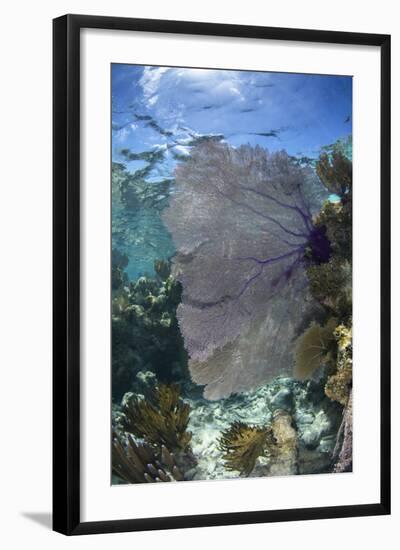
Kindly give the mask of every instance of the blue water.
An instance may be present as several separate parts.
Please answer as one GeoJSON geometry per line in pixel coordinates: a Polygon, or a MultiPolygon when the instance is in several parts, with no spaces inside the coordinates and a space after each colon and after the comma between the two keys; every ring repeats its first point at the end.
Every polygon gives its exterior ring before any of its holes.
{"type": "MultiPolygon", "coordinates": [[[[113,247],[127,254],[129,261],[127,271],[130,278],[154,274],[154,259],[169,259],[175,252],[171,238],[160,217],[173,191],[175,166],[189,156],[192,147],[204,139],[223,140],[234,146],[244,144],[259,145],[272,151],[284,149],[304,163],[312,163],[317,158],[323,147],[350,136],[352,129],[352,77],[175,68],[113,64],[112,69],[112,157],[113,161],[112,240],[113,247]]],[[[351,140],[346,143],[351,157],[351,140]]]]}

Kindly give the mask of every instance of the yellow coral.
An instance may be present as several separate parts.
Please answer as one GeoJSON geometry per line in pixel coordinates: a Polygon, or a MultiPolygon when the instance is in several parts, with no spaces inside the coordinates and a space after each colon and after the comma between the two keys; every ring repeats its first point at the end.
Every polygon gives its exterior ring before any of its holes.
{"type": "Polygon", "coordinates": [[[340,325],[335,329],[334,334],[338,348],[336,366],[337,364],[337,372],[329,377],[325,386],[325,394],[331,399],[345,406],[347,404],[351,390],[352,380],[352,329],[344,325],[340,325]]]}
{"type": "Polygon", "coordinates": [[[299,379],[303,379],[310,378],[314,371],[322,364],[330,361],[332,348],[335,342],[334,335],[334,330],[336,326],[336,320],[332,317],[323,327],[318,324],[314,323],[297,339],[295,349],[295,357],[294,376],[299,379]]]}
{"type": "Polygon", "coordinates": [[[336,327],[334,334],[338,344],[339,351],[343,351],[348,348],[349,348],[352,343],[352,328],[344,326],[343,324],[336,327]]]}
{"type": "Polygon", "coordinates": [[[346,405],[350,393],[350,389],[349,385],[352,379],[352,369],[350,364],[344,369],[338,370],[338,372],[330,377],[329,378],[325,386],[325,393],[331,400],[336,401],[343,405],[346,405]]]}

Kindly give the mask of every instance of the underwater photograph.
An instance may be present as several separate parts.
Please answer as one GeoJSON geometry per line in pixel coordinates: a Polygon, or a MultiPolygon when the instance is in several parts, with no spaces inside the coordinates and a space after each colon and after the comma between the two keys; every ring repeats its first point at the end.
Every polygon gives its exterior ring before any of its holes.
{"type": "Polygon", "coordinates": [[[316,474],[339,474],[352,470],[352,76],[111,64],[112,229],[111,279],[112,485],[316,474]]]}

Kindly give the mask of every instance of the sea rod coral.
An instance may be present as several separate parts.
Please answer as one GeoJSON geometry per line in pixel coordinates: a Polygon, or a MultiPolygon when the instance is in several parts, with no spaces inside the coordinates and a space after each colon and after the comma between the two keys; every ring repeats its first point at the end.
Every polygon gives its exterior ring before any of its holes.
{"type": "Polygon", "coordinates": [[[255,387],[291,370],[292,343],[304,327],[304,323],[314,318],[320,306],[309,293],[305,264],[320,264],[330,261],[331,245],[323,224],[315,225],[314,217],[329,194],[312,169],[299,166],[284,152],[271,153],[260,147],[242,146],[235,149],[226,144],[208,142],[195,147],[189,160],[177,168],[175,190],[163,215],[164,222],[172,235],[177,251],[174,260],[174,275],[182,285],[182,301],[177,310],[178,321],[190,359],[189,365],[193,381],[205,387],[205,398],[217,399],[255,387]]]}
{"type": "Polygon", "coordinates": [[[121,479],[129,483],[134,483],[158,481],[168,481],[189,479],[193,468],[196,464],[196,459],[192,452],[190,442],[193,435],[187,429],[190,411],[190,406],[180,398],[180,387],[175,384],[159,384],[148,398],[143,397],[139,399],[136,394],[128,393],[123,397],[121,410],[113,418],[112,460],[113,472],[121,479]]]}
{"type": "Polygon", "coordinates": [[[135,483],[180,481],[184,479],[184,476],[176,463],[173,454],[169,452],[167,448],[163,446],[160,455],[156,454],[153,448],[146,443],[136,443],[129,433],[125,442],[118,434],[114,433],[112,441],[112,465],[113,473],[122,480],[128,483],[135,483]]]}
{"type": "Polygon", "coordinates": [[[269,453],[274,444],[274,439],[272,431],[268,426],[258,427],[244,424],[243,422],[234,422],[229,429],[222,433],[218,444],[220,449],[223,453],[222,457],[225,463],[225,467],[229,470],[239,471],[242,476],[249,476],[253,469],[258,458],[269,453]]]}

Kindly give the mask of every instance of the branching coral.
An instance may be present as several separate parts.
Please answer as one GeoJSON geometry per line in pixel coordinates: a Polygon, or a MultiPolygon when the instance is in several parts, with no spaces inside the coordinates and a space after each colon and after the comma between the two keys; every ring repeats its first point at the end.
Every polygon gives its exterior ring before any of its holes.
{"type": "Polygon", "coordinates": [[[328,314],[344,320],[349,319],[352,313],[352,283],[351,265],[349,261],[333,256],[329,262],[319,265],[311,264],[307,269],[307,274],[309,282],[310,290],[315,299],[323,306],[328,314]]]}
{"type": "Polygon", "coordinates": [[[127,482],[134,483],[190,479],[196,462],[195,458],[191,450],[190,443],[192,434],[187,429],[190,411],[190,407],[179,398],[179,387],[175,385],[161,385],[155,388],[151,399],[139,398],[134,394],[128,394],[124,397],[122,411],[113,421],[114,429],[112,452],[112,463],[114,473],[127,482]]]}
{"type": "Polygon", "coordinates": [[[191,376],[195,382],[206,386],[204,394],[208,399],[216,399],[257,386],[288,370],[292,352],[291,343],[304,316],[318,306],[307,293],[307,280],[304,272],[305,250],[310,249],[312,259],[320,264],[329,260],[331,247],[328,236],[322,227],[314,224],[313,216],[320,208],[327,193],[310,168],[302,168],[284,152],[270,153],[259,147],[244,146],[234,149],[225,144],[211,142],[194,147],[190,160],[177,169],[175,192],[163,216],[178,251],[174,260],[174,271],[183,288],[182,302],[177,311],[180,327],[190,359],[191,376]]]}
{"type": "MultiPolygon", "coordinates": [[[[314,222],[316,227],[323,228],[331,246],[331,256],[328,262],[323,263],[311,262],[307,267],[307,275],[312,295],[325,309],[330,316],[334,316],[341,322],[347,322],[351,316],[352,304],[352,275],[351,271],[352,251],[352,171],[351,162],[344,154],[342,145],[337,145],[330,154],[323,153],[317,163],[317,172],[328,189],[340,196],[340,202],[325,202],[322,209],[315,218],[314,222]]],[[[309,251],[308,256],[312,256],[309,251]]]]}
{"type": "Polygon", "coordinates": [[[112,308],[112,370],[113,397],[117,402],[127,390],[131,389],[138,371],[142,369],[154,371],[160,380],[167,382],[179,379],[185,374],[187,367],[187,355],[184,348],[176,317],[176,309],[181,297],[181,286],[170,274],[169,264],[160,260],[156,265],[157,280],[143,277],[134,282],[129,283],[125,274],[118,269],[119,276],[114,279],[124,281],[113,291],[112,308]]]}
{"type": "Polygon", "coordinates": [[[340,150],[334,150],[330,157],[327,153],[323,153],[320,157],[316,165],[316,170],[319,177],[329,191],[343,198],[351,189],[352,183],[352,163],[340,150]]]}
{"type": "Polygon", "coordinates": [[[234,422],[227,431],[223,432],[219,441],[219,447],[223,454],[222,458],[225,462],[225,466],[227,470],[239,471],[242,476],[248,476],[252,471],[258,458],[265,455],[274,444],[274,440],[271,428],[267,427],[258,427],[245,424],[241,422],[234,422]]]}
{"type": "Polygon", "coordinates": [[[132,437],[128,435],[125,441],[114,432],[112,444],[112,462],[113,472],[120,478],[128,483],[160,482],[179,481],[184,480],[184,476],[176,463],[174,455],[163,446],[159,455],[155,454],[153,447],[145,443],[136,443],[132,437]]]}
{"type": "MultiPolygon", "coordinates": [[[[297,374],[308,376],[319,363],[326,363],[330,370],[324,388],[326,396],[344,407],[342,427],[338,435],[337,447],[341,446],[340,452],[335,450],[333,458],[340,456],[333,471],[347,471],[351,469],[352,457],[352,405],[351,401],[352,391],[352,275],[351,271],[352,251],[352,176],[351,163],[340,148],[333,148],[329,155],[322,154],[316,166],[318,175],[329,190],[340,197],[340,201],[335,203],[326,202],[314,221],[317,227],[323,227],[331,245],[331,257],[327,263],[310,262],[306,269],[310,290],[313,296],[324,308],[326,317],[335,318],[336,322],[328,329],[329,322],[323,328],[315,324],[298,339],[296,361],[297,374]],[[316,339],[315,349],[320,348],[312,360],[307,359],[307,353],[314,347],[306,345],[308,340],[316,339]],[[330,341],[324,343],[324,331],[330,341]]],[[[312,258],[309,251],[307,257],[312,258]]]]}
{"type": "Polygon", "coordinates": [[[352,331],[351,327],[347,327],[343,325],[341,325],[336,328],[335,333],[335,337],[337,341],[338,345],[339,352],[343,352],[350,349],[350,346],[352,346],[352,331]]]}
{"type": "Polygon", "coordinates": [[[310,378],[314,371],[323,364],[331,361],[335,343],[334,330],[337,324],[336,320],[332,318],[324,326],[314,323],[297,339],[295,349],[295,358],[294,377],[301,379],[310,378]]]}
{"type": "Polygon", "coordinates": [[[345,260],[351,261],[352,251],[352,232],[351,209],[351,193],[346,198],[345,203],[341,202],[339,203],[325,202],[320,212],[315,219],[315,226],[325,228],[326,234],[330,243],[332,251],[332,255],[345,260]]]}
{"type": "Polygon", "coordinates": [[[179,386],[162,384],[156,388],[151,400],[138,398],[134,393],[127,399],[123,410],[125,417],[124,430],[144,440],[155,447],[165,446],[172,451],[189,451],[192,434],[187,429],[189,419],[190,407],[179,398],[179,386]]]}

